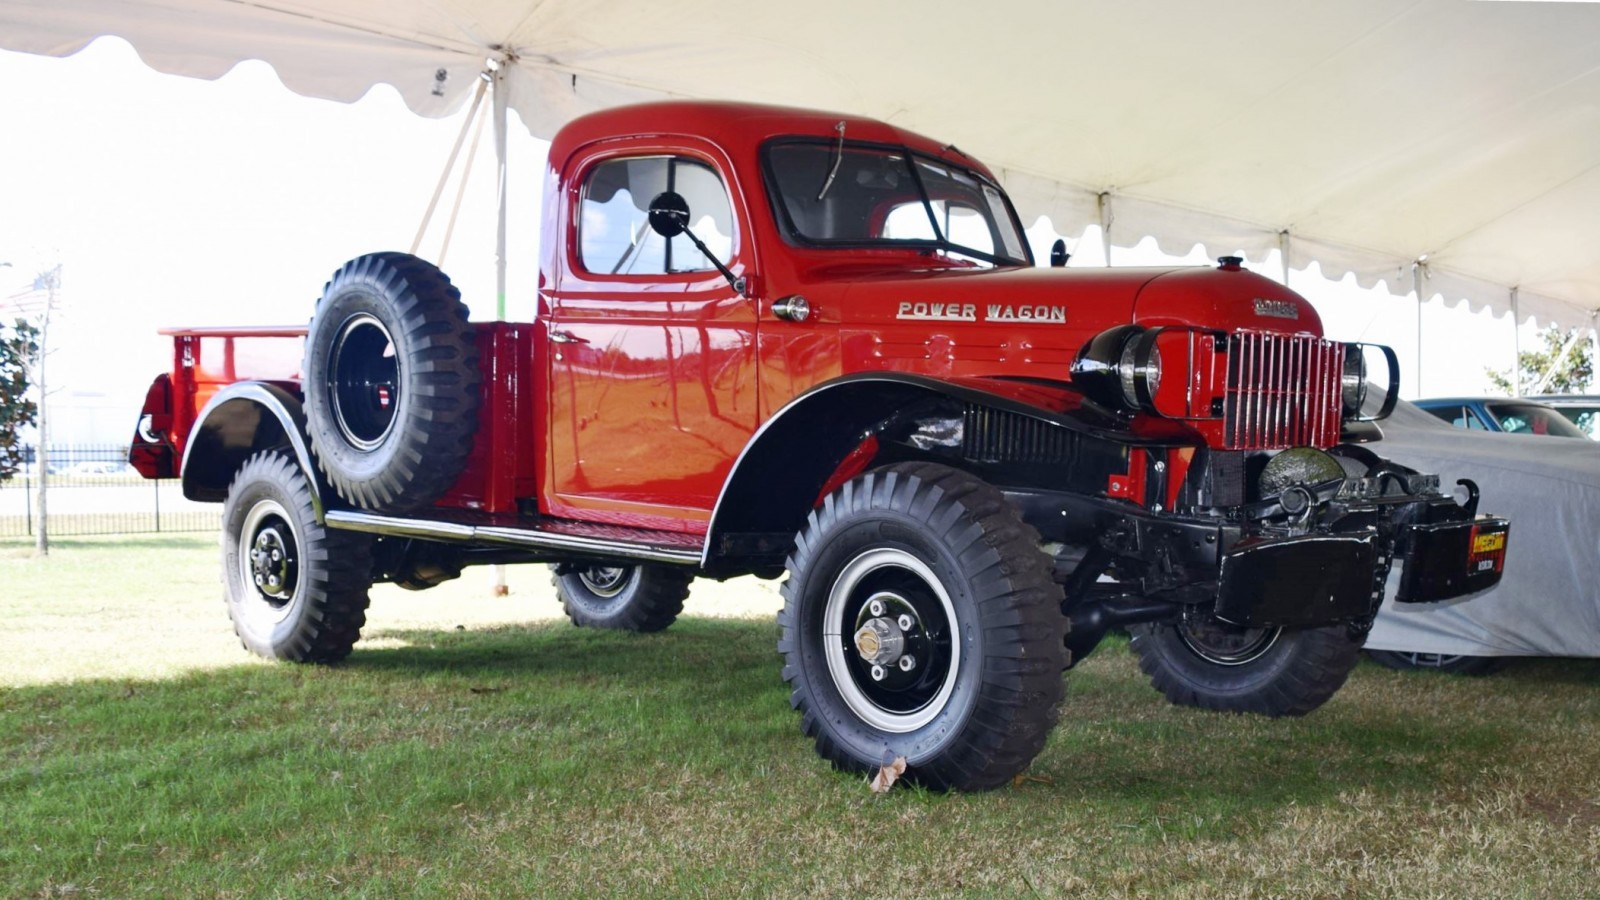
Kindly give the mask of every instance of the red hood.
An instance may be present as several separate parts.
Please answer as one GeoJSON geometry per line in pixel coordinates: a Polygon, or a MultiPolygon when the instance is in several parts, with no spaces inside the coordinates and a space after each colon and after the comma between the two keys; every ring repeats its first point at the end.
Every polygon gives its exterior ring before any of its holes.
{"type": "Polygon", "coordinates": [[[1131,321],[1147,325],[1191,325],[1227,331],[1242,329],[1321,335],[1321,321],[1308,302],[1281,285],[1247,271],[1210,268],[1127,268],[1099,269],[930,267],[916,270],[868,262],[813,267],[804,274],[802,291],[817,312],[817,324],[838,324],[843,345],[843,372],[888,369],[938,375],[1020,375],[1064,379],[1077,350],[1100,331],[1131,321]]]}
{"type": "Polygon", "coordinates": [[[929,268],[913,270],[861,263],[817,268],[808,273],[814,290],[836,294],[840,307],[834,311],[841,323],[864,325],[873,322],[918,322],[1015,328],[1019,326],[1093,332],[1131,321],[1146,325],[1191,325],[1229,331],[1245,329],[1321,335],[1320,317],[1306,300],[1279,284],[1249,271],[1193,267],[1084,269],[1022,268],[929,268]]]}

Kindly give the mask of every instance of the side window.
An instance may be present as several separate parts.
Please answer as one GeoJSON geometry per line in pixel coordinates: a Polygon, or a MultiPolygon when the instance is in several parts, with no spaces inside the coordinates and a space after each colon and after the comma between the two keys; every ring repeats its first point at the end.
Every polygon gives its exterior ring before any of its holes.
{"type": "Polygon", "coordinates": [[[1422,410],[1437,418],[1450,423],[1458,427],[1466,427],[1462,407],[1427,407],[1422,410]]]}
{"type": "Polygon", "coordinates": [[[671,190],[683,195],[690,209],[690,229],[725,263],[733,251],[733,219],[727,191],[714,169],[699,161],[680,157],[653,156],[604,161],[593,169],[585,180],[578,227],[579,262],[590,273],[614,275],[655,275],[715,270],[715,266],[683,235],[667,241],[649,227],[647,213],[650,201],[661,192],[671,190]]]}
{"type": "Polygon", "coordinates": [[[1471,408],[1463,407],[1461,411],[1465,420],[1456,423],[1470,430],[1491,430],[1471,408]]]}

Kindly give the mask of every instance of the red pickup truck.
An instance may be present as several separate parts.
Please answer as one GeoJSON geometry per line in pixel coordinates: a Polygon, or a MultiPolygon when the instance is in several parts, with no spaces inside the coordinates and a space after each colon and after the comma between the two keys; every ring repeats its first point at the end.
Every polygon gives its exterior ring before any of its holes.
{"type": "Polygon", "coordinates": [[[267,657],[332,663],[352,652],[375,580],[426,589],[477,563],[552,563],[564,609],[577,625],[655,631],[672,624],[695,577],[786,576],[779,649],[803,730],[833,764],[860,771],[905,756],[911,776],[934,788],[983,789],[1006,783],[1037,755],[1056,719],[1063,675],[1113,627],[1129,627],[1142,668],[1173,703],[1291,716],[1314,710],[1342,685],[1389,583],[1403,602],[1441,601],[1493,587],[1502,569],[1508,522],[1478,515],[1472,484],[1458,503],[1432,477],[1386,461],[1369,447],[1382,433],[1363,412],[1396,395],[1394,355],[1385,348],[1328,341],[1307,301],[1225,256],[1216,268],[1066,269],[1064,247],[1036,269],[1015,210],[990,171],[954,147],[866,118],[751,105],[673,101],[580,117],[557,134],[549,153],[537,311],[532,322],[472,323],[448,277],[429,263],[401,253],[375,253],[344,264],[327,284],[307,327],[173,330],[174,367],[151,386],[130,459],[147,478],[181,477],[186,497],[222,502],[227,606],[244,646],[267,657]]]}

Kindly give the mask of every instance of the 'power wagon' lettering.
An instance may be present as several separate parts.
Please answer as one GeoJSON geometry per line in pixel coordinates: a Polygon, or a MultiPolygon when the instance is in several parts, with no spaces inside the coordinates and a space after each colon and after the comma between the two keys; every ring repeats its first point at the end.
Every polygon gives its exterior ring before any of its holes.
{"type": "Polygon", "coordinates": [[[1066,322],[1066,308],[1062,306],[1041,306],[988,304],[985,308],[984,315],[980,318],[976,304],[968,303],[944,303],[901,301],[898,306],[895,318],[904,320],[975,322],[979,321],[1061,323],[1066,322]]]}
{"type": "Polygon", "coordinates": [[[997,321],[1066,322],[1066,309],[1062,306],[1017,306],[992,304],[987,306],[987,319],[997,321]]]}
{"type": "Polygon", "coordinates": [[[911,302],[905,301],[899,304],[896,318],[911,320],[956,321],[976,321],[976,304],[911,302]]]}

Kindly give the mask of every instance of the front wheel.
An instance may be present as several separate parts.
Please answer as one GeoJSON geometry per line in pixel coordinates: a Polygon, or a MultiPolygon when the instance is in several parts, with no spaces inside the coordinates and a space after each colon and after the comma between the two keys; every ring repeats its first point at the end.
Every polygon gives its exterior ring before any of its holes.
{"type": "Polygon", "coordinates": [[[830,494],[801,529],[787,567],[779,646],[794,705],[819,754],[843,770],[869,771],[900,756],[907,760],[907,777],[935,789],[981,790],[1001,786],[1027,767],[1045,744],[1062,692],[1064,618],[1059,611],[1061,596],[1034,529],[1022,522],[1001,493],[968,474],[938,464],[900,464],[859,476],[830,494]]]}
{"type": "Polygon", "coordinates": [[[654,565],[613,566],[559,566],[552,580],[567,616],[575,626],[638,632],[660,632],[673,624],[683,608],[694,575],[688,570],[654,565]]]}
{"type": "Polygon", "coordinates": [[[308,477],[291,457],[277,451],[263,451],[249,458],[234,476],[223,507],[223,574],[228,612],[243,646],[260,656],[302,662],[331,663],[347,657],[364,626],[372,573],[371,539],[367,535],[329,529],[316,520],[308,477]]]}
{"type": "Polygon", "coordinates": [[[1343,685],[1359,658],[1360,643],[1344,625],[1315,628],[1246,628],[1207,618],[1195,617],[1176,624],[1133,625],[1131,646],[1150,682],[1174,704],[1221,711],[1254,713],[1274,717],[1304,715],[1323,705],[1343,685]]]}

